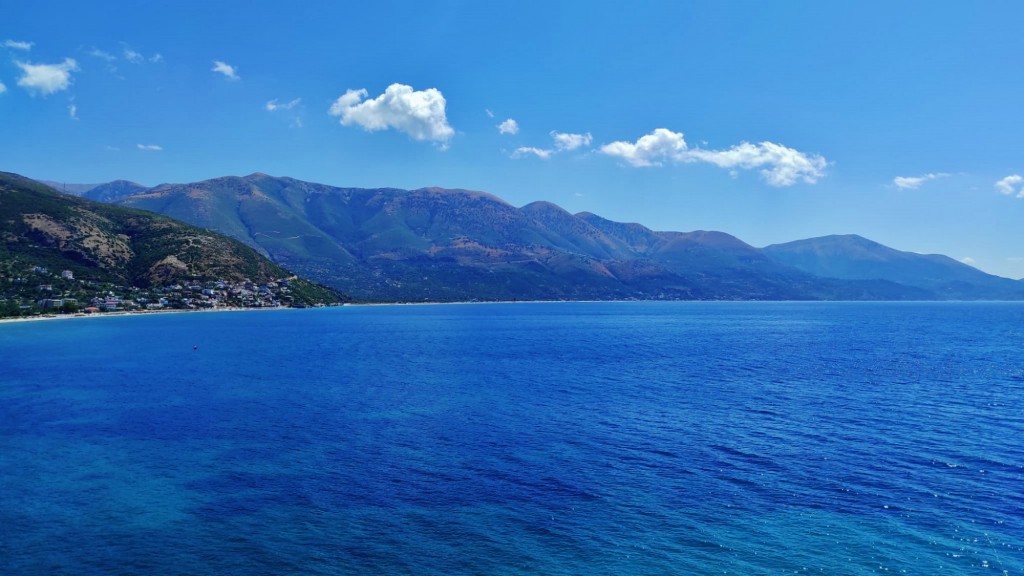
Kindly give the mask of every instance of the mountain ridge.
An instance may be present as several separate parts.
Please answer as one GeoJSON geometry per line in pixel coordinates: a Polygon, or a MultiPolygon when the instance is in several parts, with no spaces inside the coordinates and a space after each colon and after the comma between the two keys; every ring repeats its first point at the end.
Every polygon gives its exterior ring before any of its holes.
{"type": "Polygon", "coordinates": [[[856,269],[848,263],[842,275],[813,260],[807,247],[776,245],[758,249],[727,233],[718,231],[658,232],[636,223],[619,223],[588,212],[572,214],[552,202],[535,201],[518,208],[487,192],[430,187],[408,190],[393,188],[345,188],[256,173],[245,176],[228,176],[187,184],[164,184],[111,198],[117,204],[153,211],[234,237],[280,264],[365,300],[578,299],[931,299],[1024,298],[1024,284],[1011,286],[984,276],[965,274],[955,260],[877,248],[863,249],[877,258],[897,260],[879,273],[856,269]],[[932,276],[917,277],[899,272],[910,263],[932,276]]]}
{"type": "Polygon", "coordinates": [[[942,254],[919,254],[894,249],[855,234],[825,236],[767,246],[762,250],[770,257],[818,276],[845,279],[885,278],[901,283],[911,283],[932,291],[945,299],[969,299],[972,292],[982,286],[990,297],[1014,297],[1021,287],[1018,281],[989,274],[942,254]]]}

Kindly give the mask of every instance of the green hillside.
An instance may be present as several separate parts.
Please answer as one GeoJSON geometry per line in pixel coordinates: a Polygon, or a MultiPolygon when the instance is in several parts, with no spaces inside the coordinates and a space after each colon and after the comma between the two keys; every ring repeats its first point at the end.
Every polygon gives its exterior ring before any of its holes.
{"type": "Polygon", "coordinates": [[[294,277],[291,273],[236,240],[145,211],[98,203],[57,193],[49,187],[14,174],[0,172],[0,297],[9,313],[12,306],[37,306],[39,300],[53,300],[54,291],[82,296],[116,287],[122,291],[159,290],[184,284],[198,285],[219,282],[226,287],[247,282],[254,286],[287,281],[287,304],[308,305],[342,301],[346,298],[337,292],[294,277]]]}

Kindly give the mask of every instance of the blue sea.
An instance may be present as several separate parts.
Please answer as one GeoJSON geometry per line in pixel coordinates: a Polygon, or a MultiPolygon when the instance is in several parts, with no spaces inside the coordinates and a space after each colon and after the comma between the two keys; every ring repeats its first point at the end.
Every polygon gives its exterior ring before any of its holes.
{"type": "Polygon", "coordinates": [[[1024,305],[1002,303],[535,303],[368,307],[94,318],[0,325],[0,574],[276,575],[281,574],[1024,574],[1024,305]]]}

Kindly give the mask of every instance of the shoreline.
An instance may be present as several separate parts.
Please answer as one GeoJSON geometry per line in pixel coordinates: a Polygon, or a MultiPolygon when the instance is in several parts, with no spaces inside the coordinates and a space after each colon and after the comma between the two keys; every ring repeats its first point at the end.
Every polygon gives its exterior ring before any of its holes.
{"type": "Polygon", "coordinates": [[[377,302],[345,303],[333,306],[299,308],[291,307],[224,307],[212,309],[185,310],[181,309],[107,312],[86,314],[82,313],[0,318],[0,325],[18,323],[99,318],[142,316],[176,314],[271,311],[296,310],[310,310],[326,308],[355,307],[428,306],[455,305],[574,303],[608,303],[655,302],[724,303],[827,303],[901,303],[905,304],[920,303],[1022,303],[1016,300],[874,300],[870,301],[854,300],[695,300],[507,300],[497,301],[408,302],[377,302]]]}
{"type": "Polygon", "coordinates": [[[94,313],[88,314],[83,313],[67,314],[41,315],[26,317],[14,317],[0,318],[0,324],[47,321],[72,320],[95,318],[142,316],[176,314],[235,312],[284,310],[298,310],[302,308],[282,307],[220,307],[222,308],[189,310],[179,309],[138,311],[125,311],[94,313]]]}
{"type": "Polygon", "coordinates": [[[197,309],[193,310],[181,309],[125,311],[90,313],[40,315],[25,317],[12,317],[0,318],[0,324],[82,319],[95,318],[141,316],[176,314],[234,312],[288,310],[306,310],[346,307],[422,306],[445,305],[549,303],[558,302],[568,303],[573,302],[602,302],[585,300],[553,300],[549,301],[541,300],[510,300],[508,301],[485,301],[419,302],[374,302],[346,303],[330,306],[300,308],[296,307],[223,307],[211,309],[197,309]]]}

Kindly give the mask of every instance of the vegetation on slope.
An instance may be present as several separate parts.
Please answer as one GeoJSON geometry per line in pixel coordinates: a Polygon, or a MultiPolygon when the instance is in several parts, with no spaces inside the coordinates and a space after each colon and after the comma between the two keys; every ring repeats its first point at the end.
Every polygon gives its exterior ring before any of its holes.
{"type": "Polygon", "coordinates": [[[564,299],[651,299],[866,300],[1024,298],[1023,283],[990,276],[946,257],[899,252],[870,242],[820,242],[820,238],[758,250],[731,235],[716,231],[657,232],[638,224],[617,223],[589,213],[572,214],[549,202],[536,202],[517,208],[492,195],[474,191],[427,188],[417,190],[341,188],[256,173],[245,177],[225,177],[189,184],[166,184],[144,190],[124,181],[96,186],[91,192],[120,204],[149,210],[223,233],[246,243],[282,266],[368,301],[564,299]]]}
{"type": "Polygon", "coordinates": [[[473,191],[430,188],[416,190],[339,188],[260,174],[243,177],[226,177],[192,184],[163,185],[120,199],[121,204],[152,210],[230,235],[256,248],[280,264],[366,300],[640,299],[832,299],[853,298],[894,299],[922,297],[923,291],[882,281],[845,282],[822,279],[765,257],[758,250],[729,235],[715,232],[655,232],[639,225],[619,224],[588,214],[574,215],[551,203],[537,202],[518,209],[491,195],[473,191]]]}
{"type": "Polygon", "coordinates": [[[158,288],[190,282],[269,283],[291,278],[288,291],[293,303],[309,305],[346,300],[340,293],[296,278],[289,272],[238,241],[149,212],[94,202],[60,194],[46,186],[14,174],[0,172],[0,251],[2,299],[35,302],[41,295],[25,276],[44,268],[51,274],[67,271],[71,277],[95,286],[115,286],[127,288],[158,288]]]}

